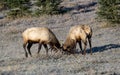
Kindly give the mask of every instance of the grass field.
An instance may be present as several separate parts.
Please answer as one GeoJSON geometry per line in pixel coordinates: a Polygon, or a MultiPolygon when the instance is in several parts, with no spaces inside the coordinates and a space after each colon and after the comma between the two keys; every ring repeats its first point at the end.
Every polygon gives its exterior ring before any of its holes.
{"type": "MultiPolygon", "coordinates": [[[[0,39],[0,74],[3,75],[120,75],[120,27],[102,27],[104,26],[102,22],[97,22],[96,17],[97,1],[95,0],[63,0],[65,1],[61,4],[64,5],[67,9],[71,10],[69,12],[63,15],[45,16],[43,16],[39,18],[24,18],[13,20],[10,21],[3,18],[0,19],[0,34],[1,32],[0,39]],[[27,28],[35,26],[36,27],[47,27],[51,29],[55,34],[61,43],[61,44],[64,43],[65,39],[70,27],[75,25],[79,25],[80,24],[86,24],[92,27],[93,31],[92,41],[92,45],[93,55],[90,55],[89,50],[89,44],[87,47],[87,52],[86,56],[85,56],[80,53],[81,54],[70,55],[66,55],[62,54],[59,52],[54,55],[49,50],[49,57],[46,57],[45,49],[42,46],[42,49],[39,55],[35,54],[37,53],[38,46],[37,44],[32,46],[31,50],[33,57],[31,57],[25,58],[24,51],[22,46],[23,42],[21,34],[27,28]]],[[[77,50],[80,51],[78,44],[77,46],[77,50]]]]}

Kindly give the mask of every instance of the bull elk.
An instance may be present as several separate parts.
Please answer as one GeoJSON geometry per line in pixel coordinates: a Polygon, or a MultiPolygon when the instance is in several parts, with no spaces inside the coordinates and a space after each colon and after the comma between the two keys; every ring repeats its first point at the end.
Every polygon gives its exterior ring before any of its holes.
{"type": "Polygon", "coordinates": [[[83,52],[84,56],[86,53],[87,39],[88,39],[89,44],[91,52],[91,56],[92,54],[92,48],[91,41],[92,33],[92,29],[87,25],[78,25],[71,27],[68,34],[66,39],[62,47],[63,47],[63,51],[71,52],[75,50],[73,49],[76,49],[76,44],[79,43],[79,46],[82,52],[82,49],[81,40],[84,44],[84,54],[83,52]]]}
{"type": "Polygon", "coordinates": [[[25,56],[28,57],[28,54],[29,52],[30,56],[32,56],[30,49],[33,44],[38,43],[39,45],[37,54],[38,52],[38,55],[41,49],[42,44],[45,48],[46,50],[46,54],[48,57],[48,50],[49,50],[47,46],[47,43],[51,48],[52,49],[58,50],[60,48],[60,44],[58,40],[54,34],[49,28],[45,27],[31,27],[33,28],[29,28],[25,30],[22,34],[23,40],[24,41],[23,46],[25,52],[25,56]],[[26,51],[26,44],[27,45],[27,49],[26,51]],[[27,54],[27,50],[29,51],[28,52],[27,54]]]}

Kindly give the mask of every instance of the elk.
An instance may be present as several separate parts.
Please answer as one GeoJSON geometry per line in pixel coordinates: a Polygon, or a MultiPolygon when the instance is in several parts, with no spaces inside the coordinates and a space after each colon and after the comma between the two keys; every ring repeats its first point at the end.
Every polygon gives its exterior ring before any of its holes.
{"type": "Polygon", "coordinates": [[[68,34],[66,39],[62,47],[63,49],[63,51],[72,52],[74,52],[74,49],[76,49],[76,44],[78,43],[81,50],[84,55],[86,55],[86,53],[87,39],[88,39],[89,44],[91,52],[91,56],[92,54],[92,48],[91,41],[92,33],[92,29],[87,25],[78,25],[71,27],[68,34]],[[82,50],[82,49],[81,40],[84,44],[84,54],[82,50]]]}
{"type": "Polygon", "coordinates": [[[61,46],[58,40],[54,34],[49,28],[45,27],[31,27],[33,28],[29,28],[25,30],[22,34],[23,40],[24,44],[23,42],[23,47],[25,52],[25,56],[28,57],[28,54],[29,53],[29,54],[32,58],[32,55],[30,49],[32,45],[38,43],[39,45],[38,50],[37,54],[38,52],[38,55],[41,49],[42,44],[46,50],[46,54],[48,57],[48,49],[49,51],[47,44],[49,45],[51,49],[58,50],[60,47],[61,46]],[[26,44],[27,46],[27,50],[26,51],[26,44]],[[29,52],[27,54],[27,51],[28,49],[28,51],[29,52]]]}

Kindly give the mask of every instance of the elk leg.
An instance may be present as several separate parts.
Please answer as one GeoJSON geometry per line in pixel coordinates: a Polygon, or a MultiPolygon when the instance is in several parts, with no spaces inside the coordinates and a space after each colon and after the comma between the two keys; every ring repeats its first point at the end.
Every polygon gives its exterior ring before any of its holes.
{"type": "Polygon", "coordinates": [[[28,57],[28,55],[26,49],[26,44],[28,43],[24,43],[23,46],[25,52],[25,56],[28,57]]]}
{"type": "Polygon", "coordinates": [[[88,38],[90,48],[91,54],[92,56],[92,47],[91,42],[91,38],[88,38]]]}
{"type": "Polygon", "coordinates": [[[86,55],[86,51],[87,41],[85,41],[84,44],[84,55],[86,55]]]}
{"type": "Polygon", "coordinates": [[[76,52],[76,43],[73,48],[73,54],[77,53],[76,52]]]}
{"type": "Polygon", "coordinates": [[[39,43],[38,51],[38,55],[41,49],[42,44],[39,43]]]}
{"type": "Polygon", "coordinates": [[[48,58],[48,48],[46,44],[42,45],[45,47],[46,51],[46,54],[48,58]]]}
{"type": "Polygon", "coordinates": [[[30,55],[32,58],[32,55],[30,49],[32,45],[32,43],[28,43],[28,44],[27,48],[30,55]]]}
{"type": "Polygon", "coordinates": [[[81,54],[82,52],[82,45],[81,41],[77,42],[79,43],[79,46],[81,50],[81,54]]]}

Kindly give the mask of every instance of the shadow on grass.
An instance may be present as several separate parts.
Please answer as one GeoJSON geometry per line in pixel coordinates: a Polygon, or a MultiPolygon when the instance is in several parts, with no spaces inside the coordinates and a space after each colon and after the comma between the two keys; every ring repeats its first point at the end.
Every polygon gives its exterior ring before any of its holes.
{"type": "Polygon", "coordinates": [[[85,9],[80,12],[76,12],[72,14],[76,14],[83,13],[94,11],[94,9],[90,9],[90,7],[92,7],[96,5],[98,3],[96,2],[91,2],[87,4],[78,5],[71,7],[62,7],[61,9],[64,13],[69,12],[73,10],[78,10],[85,9]]]}
{"type": "Polygon", "coordinates": [[[0,19],[3,19],[5,17],[0,16],[0,19]]]}
{"type": "MultiPolygon", "coordinates": [[[[110,44],[106,45],[97,47],[93,47],[92,50],[93,53],[106,51],[107,50],[116,48],[120,48],[120,45],[118,44],[110,44]]],[[[87,49],[87,53],[90,53],[90,49],[87,49]]]]}

